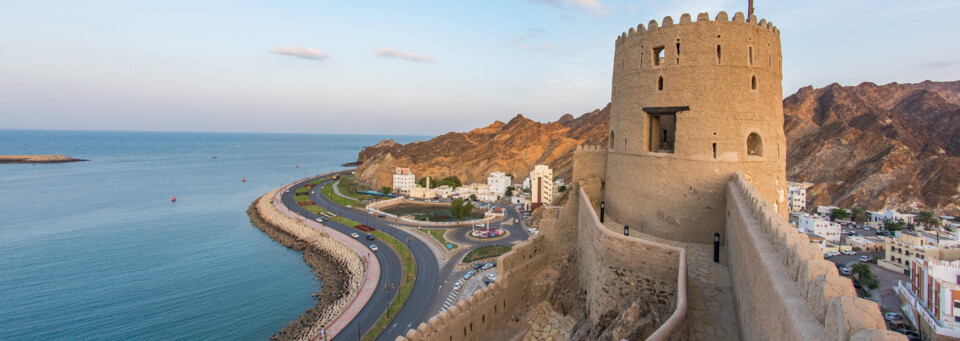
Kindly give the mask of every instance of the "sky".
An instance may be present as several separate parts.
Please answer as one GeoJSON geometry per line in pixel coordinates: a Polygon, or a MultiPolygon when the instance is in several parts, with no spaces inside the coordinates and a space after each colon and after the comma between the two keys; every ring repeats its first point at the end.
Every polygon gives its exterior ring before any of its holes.
{"type": "MultiPolygon", "coordinates": [[[[473,1],[175,1],[52,1],[0,0],[0,129],[34,129],[438,135],[451,131],[466,131],[521,114],[540,122],[554,121],[567,112],[576,116],[604,107],[610,99],[614,42],[618,34],[647,21],[690,14],[746,11],[747,1],[699,0],[662,1],[564,0],[473,1]]],[[[832,84],[946,81],[960,80],[960,0],[892,1],[888,0],[756,1],[756,13],[781,29],[784,97],[805,86],[821,87],[832,84]]]]}

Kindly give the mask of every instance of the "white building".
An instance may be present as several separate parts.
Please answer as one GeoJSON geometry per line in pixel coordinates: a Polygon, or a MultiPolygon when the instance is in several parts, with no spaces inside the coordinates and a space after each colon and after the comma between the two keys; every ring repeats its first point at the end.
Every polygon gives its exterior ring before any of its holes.
{"type": "Polygon", "coordinates": [[[403,194],[409,194],[409,190],[416,187],[415,176],[410,170],[409,168],[403,168],[397,167],[394,175],[393,176],[393,190],[398,193],[403,194]]]}
{"type": "Polygon", "coordinates": [[[886,220],[895,221],[901,221],[907,224],[913,224],[916,215],[912,214],[902,214],[896,211],[892,210],[886,210],[883,212],[874,212],[872,211],[868,212],[868,217],[870,222],[877,223],[882,223],[886,220]]]}
{"type": "Polygon", "coordinates": [[[806,189],[809,187],[807,183],[800,183],[788,182],[788,206],[789,212],[793,213],[797,213],[806,211],[806,189]]]}
{"type": "Polygon", "coordinates": [[[839,209],[839,207],[833,206],[818,206],[816,212],[818,215],[829,217],[834,209],[839,209]]]}
{"type": "MultiPolygon", "coordinates": [[[[906,298],[907,306],[918,314],[920,319],[926,328],[931,329],[945,338],[927,335],[931,340],[948,339],[955,339],[960,337],[960,286],[960,261],[950,261],[915,258],[910,267],[910,283],[900,282],[896,290],[906,298]]],[[[908,318],[913,320],[914,314],[907,313],[908,318]]]]}
{"type": "Polygon", "coordinates": [[[545,204],[549,204],[552,202],[554,193],[553,174],[551,169],[546,165],[536,165],[530,174],[531,184],[531,193],[532,203],[536,204],[540,203],[545,204]]]}
{"type": "Polygon", "coordinates": [[[522,189],[529,189],[531,185],[531,181],[529,177],[525,178],[522,184],[522,189]]]}
{"type": "Polygon", "coordinates": [[[511,186],[511,178],[507,176],[502,172],[494,172],[488,177],[487,182],[489,186],[490,191],[497,194],[502,197],[506,193],[507,187],[511,186]]]}
{"type": "Polygon", "coordinates": [[[448,185],[444,185],[434,188],[435,192],[436,190],[436,195],[440,197],[445,198],[450,196],[454,193],[454,189],[448,185]]]}
{"type": "Polygon", "coordinates": [[[824,219],[807,215],[799,216],[799,222],[800,222],[798,230],[803,233],[812,233],[823,237],[830,242],[837,243],[840,241],[841,231],[841,226],[837,223],[824,219]]]}

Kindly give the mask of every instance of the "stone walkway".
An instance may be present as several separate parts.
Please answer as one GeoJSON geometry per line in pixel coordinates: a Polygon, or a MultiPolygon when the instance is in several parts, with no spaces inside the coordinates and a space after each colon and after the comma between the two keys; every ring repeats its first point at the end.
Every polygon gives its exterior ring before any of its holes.
{"type": "Polygon", "coordinates": [[[523,336],[522,340],[527,341],[531,340],[546,341],[554,341],[569,340],[571,336],[576,320],[571,317],[566,317],[558,312],[554,311],[551,305],[544,300],[526,314],[524,321],[529,328],[523,336]]]}
{"type": "MultiPolygon", "coordinates": [[[[688,335],[690,340],[740,340],[739,324],[735,307],[731,278],[722,251],[720,263],[713,263],[713,245],[706,244],[686,243],[668,240],[638,232],[632,229],[630,236],[687,249],[687,275],[688,311],[687,315],[688,335]]],[[[623,233],[623,224],[614,221],[607,215],[604,225],[609,229],[617,233],[623,233]]]]}

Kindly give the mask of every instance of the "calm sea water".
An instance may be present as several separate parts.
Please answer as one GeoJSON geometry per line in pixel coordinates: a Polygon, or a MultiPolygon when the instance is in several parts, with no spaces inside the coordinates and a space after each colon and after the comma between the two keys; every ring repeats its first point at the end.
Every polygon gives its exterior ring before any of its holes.
{"type": "MultiPolygon", "coordinates": [[[[341,168],[342,163],[353,161],[362,146],[376,144],[382,136],[110,132],[34,131],[0,130],[0,154],[62,154],[92,161],[60,164],[0,164],[0,340],[53,339],[185,339],[265,339],[315,303],[311,296],[322,285],[303,262],[300,253],[284,248],[251,225],[244,211],[252,201],[264,193],[294,179],[341,168]]],[[[421,137],[399,138],[403,144],[421,137]]]]}

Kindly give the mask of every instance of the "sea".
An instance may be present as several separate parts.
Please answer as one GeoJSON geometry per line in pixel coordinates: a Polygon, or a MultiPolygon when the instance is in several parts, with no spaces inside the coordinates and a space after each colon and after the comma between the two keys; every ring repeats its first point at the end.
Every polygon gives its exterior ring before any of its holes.
{"type": "MultiPolygon", "coordinates": [[[[362,147],[375,144],[386,136],[279,134],[0,130],[0,154],[61,154],[90,161],[53,164],[0,164],[0,340],[265,340],[316,302],[311,296],[323,286],[304,263],[301,254],[276,243],[250,223],[246,211],[251,202],[272,189],[304,177],[343,169],[342,164],[354,161],[362,147]]],[[[423,136],[388,136],[402,143],[417,141],[423,136]]]]}

